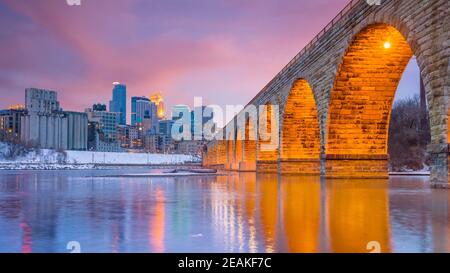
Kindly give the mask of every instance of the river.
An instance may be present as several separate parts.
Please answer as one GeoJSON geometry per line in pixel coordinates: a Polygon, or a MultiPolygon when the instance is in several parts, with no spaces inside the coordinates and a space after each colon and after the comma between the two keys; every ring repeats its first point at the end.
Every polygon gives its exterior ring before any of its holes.
{"type": "Polygon", "coordinates": [[[115,253],[154,252],[357,252],[379,251],[384,252],[448,252],[450,244],[448,240],[449,230],[448,200],[449,190],[431,190],[428,185],[428,177],[410,177],[396,176],[386,180],[327,180],[315,177],[264,175],[231,173],[223,176],[165,178],[135,177],[120,177],[115,175],[150,172],[142,168],[136,169],[77,171],[0,171],[0,252],[56,252],[69,253],[68,246],[75,243],[77,252],[111,252],[115,253]]]}

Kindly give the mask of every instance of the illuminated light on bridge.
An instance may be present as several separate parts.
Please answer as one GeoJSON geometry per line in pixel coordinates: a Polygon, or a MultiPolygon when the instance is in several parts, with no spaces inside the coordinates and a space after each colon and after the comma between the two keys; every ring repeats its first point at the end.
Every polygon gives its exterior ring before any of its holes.
{"type": "Polygon", "coordinates": [[[240,171],[256,171],[256,139],[257,135],[255,123],[251,118],[247,118],[245,122],[245,135],[243,141],[243,159],[240,165],[240,171]]]}
{"type": "Polygon", "coordinates": [[[359,33],[351,44],[344,57],[337,75],[331,95],[329,109],[327,142],[326,146],[327,168],[327,177],[350,177],[357,176],[388,177],[388,133],[391,110],[396,90],[405,69],[413,54],[407,42],[400,33],[394,27],[384,24],[376,24],[366,28],[359,33]],[[388,51],[379,50],[379,45],[385,36],[391,37],[391,43],[397,44],[388,51]]]}
{"type": "Polygon", "coordinates": [[[287,173],[320,174],[320,134],[317,110],[312,89],[306,80],[300,78],[294,84],[288,98],[284,111],[283,121],[281,133],[280,173],[287,173]]]}
{"type": "Polygon", "coordinates": [[[227,153],[228,141],[226,140],[219,140],[218,143],[218,147],[217,164],[220,170],[221,169],[225,169],[228,161],[228,156],[227,158],[228,151],[227,153]]]}
{"type": "Polygon", "coordinates": [[[261,117],[259,121],[259,128],[264,130],[259,130],[258,136],[257,153],[257,171],[263,173],[278,173],[278,168],[279,150],[276,146],[271,149],[268,149],[273,143],[274,140],[270,139],[266,139],[266,137],[270,136],[275,127],[273,123],[278,122],[274,118],[273,108],[272,104],[266,104],[263,112],[259,114],[262,118],[261,117]],[[261,132],[264,131],[264,133],[261,132]]]}
{"type": "MultiPolygon", "coordinates": [[[[320,174],[331,178],[386,178],[388,174],[388,131],[393,100],[402,75],[412,56],[416,56],[426,94],[431,130],[431,143],[428,147],[431,158],[431,183],[433,187],[448,188],[450,125],[449,113],[450,67],[450,22],[446,15],[450,10],[450,2],[446,0],[424,1],[419,0],[401,1],[385,1],[379,6],[370,6],[365,1],[353,0],[339,14],[248,103],[255,106],[269,105],[267,113],[259,113],[258,133],[255,145],[256,171],[263,173],[289,173],[306,174],[317,173],[320,157],[320,174]],[[258,134],[262,130],[273,130],[276,121],[279,125],[279,145],[270,150],[260,148],[269,142],[258,134]],[[279,108],[278,120],[273,120],[272,106],[279,108]],[[317,110],[317,124],[313,117],[312,104],[317,110]],[[316,163],[309,166],[303,163],[309,160],[316,163]],[[295,98],[309,93],[313,94],[301,99],[295,98]]],[[[223,131],[233,130],[235,118],[232,123],[226,125],[223,131]]],[[[228,164],[227,159],[219,156],[217,164],[228,164]]],[[[207,151],[214,145],[220,145],[220,139],[209,143],[207,151]]],[[[249,152],[243,141],[244,161],[249,152]]],[[[235,154],[235,150],[227,152],[235,154]]]]}
{"type": "Polygon", "coordinates": [[[235,165],[235,149],[233,141],[234,143],[234,138],[231,134],[229,135],[228,135],[225,141],[226,141],[226,148],[227,150],[226,155],[227,161],[223,163],[225,163],[225,169],[228,170],[235,170],[234,163],[235,165]]]}
{"type": "Polygon", "coordinates": [[[235,165],[233,169],[238,170],[240,170],[240,164],[243,160],[243,138],[242,134],[240,130],[238,130],[236,131],[235,144],[235,165]]]}

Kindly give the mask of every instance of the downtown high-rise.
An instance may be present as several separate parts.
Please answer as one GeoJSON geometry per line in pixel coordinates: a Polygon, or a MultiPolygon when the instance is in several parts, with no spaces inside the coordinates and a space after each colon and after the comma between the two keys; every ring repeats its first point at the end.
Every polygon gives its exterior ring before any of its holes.
{"type": "Polygon", "coordinates": [[[127,101],[126,86],[127,85],[116,82],[112,84],[114,85],[112,92],[112,99],[110,102],[110,112],[113,112],[118,113],[119,117],[118,119],[120,125],[126,125],[127,109],[127,101]]]}
{"type": "Polygon", "coordinates": [[[131,100],[131,126],[135,126],[139,123],[143,123],[145,113],[148,112],[153,116],[156,118],[157,112],[156,114],[157,109],[155,103],[151,102],[149,98],[145,97],[132,97],[131,100]]]}

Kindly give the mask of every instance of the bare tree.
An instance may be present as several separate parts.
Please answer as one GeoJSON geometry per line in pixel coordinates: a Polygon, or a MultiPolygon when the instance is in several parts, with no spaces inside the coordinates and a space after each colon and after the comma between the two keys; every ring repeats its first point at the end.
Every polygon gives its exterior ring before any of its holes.
{"type": "Polygon", "coordinates": [[[423,97],[415,96],[416,97],[401,100],[395,103],[392,111],[391,120],[389,131],[389,144],[390,166],[392,171],[401,171],[406,169],[413,170],[420,170],[429,164],[430,159],[427,153],[426,148],[430,141],[430,130],[428,114],[426,110],[426,104],[423,97]]]}

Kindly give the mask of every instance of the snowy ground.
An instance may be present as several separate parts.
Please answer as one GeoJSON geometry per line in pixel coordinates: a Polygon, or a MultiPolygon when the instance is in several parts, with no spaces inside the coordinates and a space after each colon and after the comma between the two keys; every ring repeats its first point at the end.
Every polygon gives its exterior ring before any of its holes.
{"type": "Polygon", "coordinates": [[[69,164],[62,164],[30,163],[4,163],[0,162],[0,170],[90,170],[98,168],[95,165],[91,164],[83,164],[79,165],[69,164]]]}
{"type": "Polygon", "coordinates": [[[430,175],[430,171],[426,170],[422,171],[411,171],[393,172],[388,173],[393,176],[401,176],[405,175],[414,176],[428,176],[430,175]]]}
{"type": "Polygon", "coordinates": [[[29,152],[12,160],[5,158],[8,153],[9,145],[4,143],[0,143],[0,169],[85,169],[90,169],[97,165],[179,165],[189,163],[200,163],[199,159],[193,156],[187,155],[174,155],[156,154],[134,153],[109,153],[99,152],[77,151],[67,151],[65,155],[52,150],[47,150],[43,149],[29,152]]]}
{"type": "Polygon", "coordinates": [[[112,165],[116,164],[121,165],[158,165],[181,164],[193,162],[199,162],[199,159],[189,155],[175,155],[155,154],[133,153],[114,153],[92,152],[67,151],[67,163],[78,164],[105,164],[112,165]]]}

